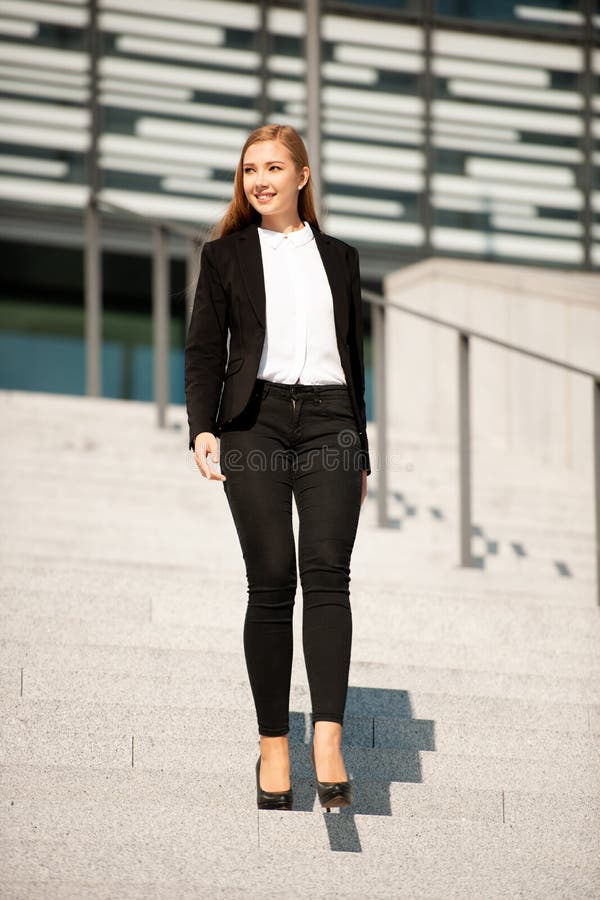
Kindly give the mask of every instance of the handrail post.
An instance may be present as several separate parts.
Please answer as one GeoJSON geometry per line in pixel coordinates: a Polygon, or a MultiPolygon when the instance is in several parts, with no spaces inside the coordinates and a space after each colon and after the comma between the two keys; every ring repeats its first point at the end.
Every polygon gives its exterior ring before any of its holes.
{"type": "Polygon", "coordinates": [[[600,607],[600,380],[594,379],[592,383],[593,397],[593,427],[592,431],[593,443],[594,498],[595,512],[595,546],[596,568],[597,590],[597,602],[600,607]]]}
{"type": "Polygon", "coordinates": [[[471,467],[470,400],[469,336],[459,330],[458,335],[458,412],[459,474],[459,529],[460,551],[460,566],[471,567],[473,563],[471,551],[471,467]]]}
{"type": "Polygon", "coordinates": [[[168,232],[165,227],[158,225],[153,227],[153,278],[152,301],[154,373],[154,396],[157,406],[158,426],[163,429],[166,425],[166,411],[169,398],[169,366],[170,332],[169,275],[168,232]]]}
{"type": "Polygon", "coordinates": [[[377,472],[377,521],[379,527],[388,527],[388,514],[387,438],[386,367],[385,343],[386,335],[385,307],[377,303],[370,303],[373,342],[372,367],[374,372],[375,392],[375,417],[377,428],[378,467],[377,472]]]}
{"type": "Polygon", "coordinates": [[[102,267],[100,215],[95,196],[90,192],[84,213],[85,244],[84,249],[84,308],[85,320],[84,324],[85,344],[85,391],[88,396],[97,397],[102,395],[102,366],[101,362],[102,342],[102,267]]]}

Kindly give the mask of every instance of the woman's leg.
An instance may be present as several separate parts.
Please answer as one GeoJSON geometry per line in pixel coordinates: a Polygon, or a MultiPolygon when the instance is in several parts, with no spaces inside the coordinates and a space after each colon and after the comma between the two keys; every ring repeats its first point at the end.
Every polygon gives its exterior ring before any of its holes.
{"type": "Polygon", "coordinates": [[[222,432],[220,453],[221,470],[227,479],[223,484],[238,535],[246,567],[248,598],[243,634],[243,642],[247,669],[256,711],[261,751],[260,785],[266,791],[284,791],[290,789],[289,726],[289,699],[293,652],[293,612],[297,582],[295,543],[292,525],[292,467],[286,462],[285,445],[279,427],[285,423],[285,406],[271,403],[257,395],[251,404],[248,414],[236,422],[238,426],[222,432]]]}
{"type": "Polygon", "coordinates": [[[243,636],[245,658],[256,710],[259,735],[271,737],[288,735],[289,727],[289,702],[293,649],[293,613],[297,583],[296,555],[292,521],[292,472],[280,431],[282,405],[272,404],[269,398],[256,397],[247,414],[221,434],[220,466],[227,479],[223,484],[238,536],[246,568],[248,596],[243,636]]]}
{"type": "Polygon", "coordinates": [[[352,640],[352,618],[349,589],[351,556],[359,519],[362,477],[360,472],[322,471],[299,476],[296,487],[299,521],[299,565],[303,596],[303,647],[312,704],[312,722],[331,721],[342,724],[346,700],[352,640]]]}
{"type": "Polygon", "coordinates": [[[340,751],[343,718],[347,694],[352,638],[352,619],[349,590],[351,557],[357,531],[361,506],[362,474],[355,464],[358,441],[350,402],[343,392],[329,392],[317,406],[307,401],[302,410],[306,440],[300,449],[294,488],[299,517],[299,565],[303,596],[303,647],[312,704],[312,720],[315,731],[315,754],[320,780],[337,781],[347,778],[340,751]],[[328,423],[322,425],[325,414],[328,423]]]}
{"type": "MultiPolygon", "coordinates": [[[[222,469],[227,478],[224,487],[239,539],[246,567],[248,595],[243,634],[243,644],[248,674],[256,710],[259,735],[282,736],[289,732],[289,702],[293,649],[293,613],[297,584],[296,559],[292,520],[292,493],[290,479],[281,472],[277,478],[270,472],[245,470],[239,473],[222,469]]],[[[228,433],[223,441],[227,449],[249,444],[248,435],[228,433]]]]}

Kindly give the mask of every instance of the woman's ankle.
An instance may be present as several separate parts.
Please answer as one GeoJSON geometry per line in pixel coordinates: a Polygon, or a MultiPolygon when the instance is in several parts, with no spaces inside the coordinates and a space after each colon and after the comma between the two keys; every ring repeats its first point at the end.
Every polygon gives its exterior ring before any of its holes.
{"type": "Polygon", "coordinates": [[[266,757],[276,757],[289,755],[289,742],[288,735],[271,737],[260,735],[260,746],[261,756],[266,757]]]}

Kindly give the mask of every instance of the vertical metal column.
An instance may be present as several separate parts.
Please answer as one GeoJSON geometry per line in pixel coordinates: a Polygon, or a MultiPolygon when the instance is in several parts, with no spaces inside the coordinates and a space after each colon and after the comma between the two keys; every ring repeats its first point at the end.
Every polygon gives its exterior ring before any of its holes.
{"type": "Polygon", "coordinates": [[[164,226],[153,226],[153,280],[152,299],[153,335],[154,391],[154,396],[157,406],[158,426],[163,429],[166,425],[166,411],[169,398],[169,369],[170,325],[168,233],[164,226]]]}
{"type": "Polygon", "coordinates": [[[270,103],[268,93],[268,58],[270,47],[270,39],[268,27],[268,14],[269,0],[260,0],[259,5],[259,15],[260,19],[257,36],[258,42],[258,49],[260,58],[259,69],[260,86],[259,105],[261,124],[267,124],[270,111],[270,103]]]}
{"type": "Polygon", "coordinates": [[[377,428],[377,456],[378,460],[377,479],[377,519],[379,527],[387,527],[389,523],[388,514],[387,439],[386,361],[385,343],[386,337],[386,311],[384,306],[377,303],[370,303],[373,346],[372,352],[375,387],[375,417],[377,428]]]}
{"type": "Polygon", "coordinates": [[[321,97],[322,78],[321,73],[321,35],[320,31],[321,7],[320,0],[305,0],[306,27],[305,46],[306,81],[306,139],[310,162],[311,177],[316,208],[319,219],[323,214],[322,187],[321,97]]]}
{"type": "Polygon", "coordinates": [[[431,194],[431,184],[434,165],[434,158],[432,138],[432,112],[434,95],[433,58],[432,44],[433,28],[433,0],[426,0],[423,4],[423,17],[422,21],[423,35],[423,85],[422,92],[423,114],[423,188],[421,196],[421,219],[424,237],[423,242],[423,255],[428,258],[432,253],[433,208],[431,194]]]}
{"type": "Polygon", "coordinates": [[[102,371],[101,358],[102,336],[102,283],[101,226],[100,215],[94,197],[90,194],[84,213],[84,233],[85,237],[84,256],[84,322],[85,344],[85,373],[86,395],[95,397],[102,396],[102,371]]]}
{"type": "Polygon", "coordinates": [[[593,182],[593,110],[594,74],[593,70],[594,30],[593,18],[595,5],[594,0],[583,0],[582,6],[585,18],[583,48],[583,62],[580,80],[582,99],[582,127],[581,146],[583,158],[581,169],[580,185],[583,199],[581,215],[582,219],[583,267],[588,270],[592,269],[592,254],[593,242],[592,238],[593,218],[592,200],[593,182]]]}
{"type": "Polygon", "coordinates": [[[595,542],[596,564],[597,592],[597,601],[600,606],[600,381],[594,379],[592,385],[593,395],[592,399],[593,405],[593,458],[594,480],[595,515],[595,542]]]}
{"type": "Polygon", "coordinates": [[[469,336],[458,331],[458,415],[459,445],[459,524],[460,546],[460,566],[472,566],[471,541],[471,445],[470,424],[470,385],[469,336]]]}
{"type": "Polygon", "coordinates": [[[102,290],[100,216],[97,204],[97,196],[101,186],[101,176],[98,161],[98,145],[100,129],[100,111],[98,97],[98,66],[100,34],[98,24],[97,0],[89,0],[88,10],[89,102],[90,125],[89,130],[89,143],[87,155],[87,168],[89,195],[84,215],[84,321],[86,370],[85,374],[86,394],[90,396],[100,396],[102,392],[101,350],[102,346],[102,290]]]}

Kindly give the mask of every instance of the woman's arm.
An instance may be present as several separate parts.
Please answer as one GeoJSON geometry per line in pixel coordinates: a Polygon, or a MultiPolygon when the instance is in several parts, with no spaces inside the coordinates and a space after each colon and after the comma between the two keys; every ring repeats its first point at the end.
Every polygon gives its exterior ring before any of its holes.
{"type": "Polygon", "coordinates": [[[193,450],[196,436],[203,432],[215,433],[216,419],[227,361],[228,311],[227,299],[213,261],[210,241],[203,245],[200,262],[200,271],[195,294],[194,303],[185,345],[185,389],[189,428],[189,447],[193,450]]]}
{"type": "Polygon", "coordinates": [[[354,352],[351,356],[354,381],[357,386],[359,407],[361,422],[361,430],[360,434],[367,476],[371,473],[366,417],[364,356],[363,339],[362,306],[361,284],[359,256],[358,250],[354,247],[354,258],[352,264],[352,308],[350,322],[350,335],[354,352]]]}

